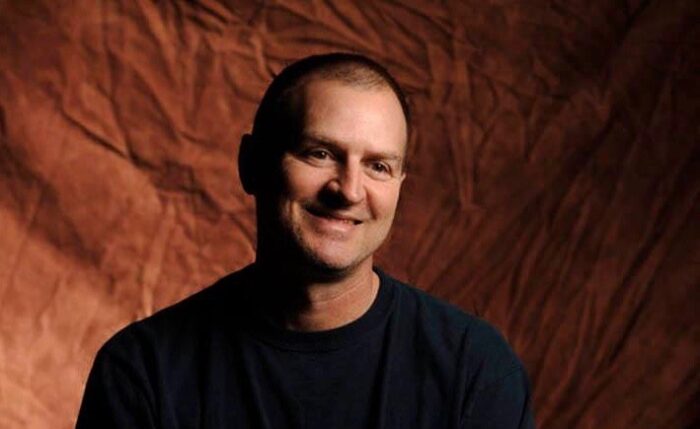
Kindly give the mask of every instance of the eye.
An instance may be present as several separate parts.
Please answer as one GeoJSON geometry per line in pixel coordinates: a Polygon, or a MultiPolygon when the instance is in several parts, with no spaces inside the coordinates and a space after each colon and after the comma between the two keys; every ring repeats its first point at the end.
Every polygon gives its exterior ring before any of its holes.
{"type": "Polygon", "coordinates": [[[382,173],[388,173],[389,171],[389,167],[383,163],[379,162],[372,162],[371,167],[374,171],[382,173]]]}
{"type": "Polygon", "coordinates": [[[387,163],[378,161],[373,161],[369,163],[369,168],[373,175],[380,177],[387,177],[391,176],[392,172],[391,167],[387,163]]]}
{"type": "Polygon", "coordinates": [[[309,150],[306,154],[308,157],[319,160],[324,160],[328,159],[332,157],[332,155],[328,150],[322,149],[312,149],[314,150],[309,150]]]}
{"type": "Polygon", "coordinates": [[[299,151],[296,156],[302,161],[310,165],[318,167],[328,167],[333,165],[339,160],[338,155],[328,148],[318,147],[310,147],[299,151]]]}

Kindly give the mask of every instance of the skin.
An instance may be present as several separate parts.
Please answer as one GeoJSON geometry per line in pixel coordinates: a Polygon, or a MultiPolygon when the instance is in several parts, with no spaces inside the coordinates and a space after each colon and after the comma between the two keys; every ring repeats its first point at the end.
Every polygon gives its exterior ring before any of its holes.
{"type": "Polygon", "coordinates": [[[256,265],[263,284],[283,284],[284,288],[268,295],[264,311],[278,323],[289,329],[304,331],[319,331],[339,327],[359,318],[371,305],[378,291],[379,279],[372,269],[373,255],[389,233],[395,214],[402,183],[405,177],[403,166],[407,136],[407,129],[400,103],[393,92],[386,86],[367,88],[336,81],[315,79],[298,89],[292,104],[301,112],[301,135],[297,142],[282,155],[278,180],[268,188],[255,190],[258,216],[258,245],[256,265]]]}

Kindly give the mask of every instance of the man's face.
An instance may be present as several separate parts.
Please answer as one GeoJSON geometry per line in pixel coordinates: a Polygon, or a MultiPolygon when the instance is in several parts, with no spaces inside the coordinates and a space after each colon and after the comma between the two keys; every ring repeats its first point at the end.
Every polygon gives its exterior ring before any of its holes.
{"type": "Polygon", "coordinates": [[[271,199],[270,213],[264,213],[265,217],[276,224],[274,228],[282,234],[273,245],[282,246],[283,242],[289,240],[284,247],[296,253],[305,261],[327,270],[338,271],[351,269],[363,263],[372,264],[371,256],[388,235],[395,213],[401,185],[404,177],[403,166],[407,136],[406,124],[401,106],[395,94],[388,88],[359,88],[333,80],[313,80],[299,90],[294,106],[303,110],[300,138],[281,157],[281,185],[279,193],[271,199]]]}

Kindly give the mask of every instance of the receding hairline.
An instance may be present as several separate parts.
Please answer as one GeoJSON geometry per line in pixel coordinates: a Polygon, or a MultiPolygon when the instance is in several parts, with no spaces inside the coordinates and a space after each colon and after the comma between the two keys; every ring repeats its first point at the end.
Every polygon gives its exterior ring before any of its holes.
{"type": "Polygon", "coordinates": [[[253,129],[253,135],[263,135],[274,131],[270,129],[272,121],[279,121],[285,115],[290,115],[289,103],[294,96],[300,92],[311,82],[319,80],[334,81],[360,89],[388,89],[392,91],[400,104],[406,124],[407,138],[411,128],[409,109],[405,94],[396,80],[382,65],[371,59],[362,55],[347,53],[332,53],[310,56],[297,61],[284,68],[272,81],[263,98],[256,114],[253,129]]]}
{"type": "Polygon", "coordinates": [[[300,78],[296,85],[292,87],[301,88],[313,81],[333,81],[361,89],[380,89],[384,88],[391,89],[391,85],[381,74],[374,70],[369,68],[363,64],[353,63],[332,64],[327,67],[315,70],[300,78]]]}

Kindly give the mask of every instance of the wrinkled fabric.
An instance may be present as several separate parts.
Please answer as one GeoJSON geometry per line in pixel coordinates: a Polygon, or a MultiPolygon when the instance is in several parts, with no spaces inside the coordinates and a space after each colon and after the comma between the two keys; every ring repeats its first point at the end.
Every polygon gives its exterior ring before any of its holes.
{"type": "Polygon", "coordinates": [[[314,53],[346,49],[369,55],[386,65],[408,91],[414,116],[409,165],[394,231],[376,261],[391,274],[492,322],[504,333],[524,363],[531,379],[539,428],[687,428],[700,423],[695,403],[700,391],[700,335],[696,312],[700,274],[700,152],[699,3],[691,0],[623,1],[458,1],[451,2],[277,1],[203,0],[191,2],[3,0],[0,9],[0,428],[72,428],[90,365],[98,347],[120,327],[179,300],[254,259],[254,201],[244,193],[237,178],[236,155],[241,134],[249,131],[256,106],[272,76],[292,60],[314,53]]]}

